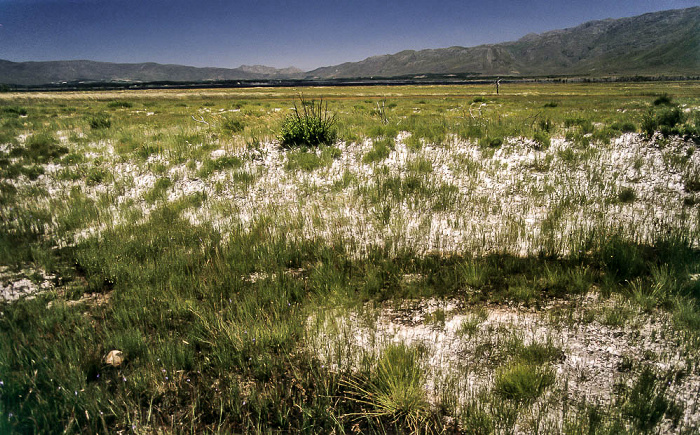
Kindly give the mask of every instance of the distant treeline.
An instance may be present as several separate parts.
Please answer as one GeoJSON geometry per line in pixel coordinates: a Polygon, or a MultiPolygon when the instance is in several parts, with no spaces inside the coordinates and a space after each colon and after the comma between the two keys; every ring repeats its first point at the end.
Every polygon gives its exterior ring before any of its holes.
{"type": "Polygon", "coordinates": [[[286,79],[219,81],[189,82],[160,81],[139,83],[135,82],[69,82],[41,85],[22,85],[0,84],[0,92],[76,91],[84,91],[166,89],[240,88],[257,87],[297,87],[320,86],[395,86],[418,85],[452,85],[489,84],[499,80],[503,83],[599,83],[677,81],[695,81],[700,80],[700,76],[672,75],[646,76],[639,75],[631,76],[589,77],[569,76],[522,77],[516,76],[477,76],[469,74],[461,74],[439,75],[429,74],[420,76],[404,77],[381,77],[346,79],[286,79]]]}

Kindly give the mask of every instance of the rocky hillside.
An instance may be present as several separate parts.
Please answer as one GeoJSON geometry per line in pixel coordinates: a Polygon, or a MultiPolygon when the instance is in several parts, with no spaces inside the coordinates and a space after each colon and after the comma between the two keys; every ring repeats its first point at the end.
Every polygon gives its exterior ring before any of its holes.
{"type": "Polygon", "coordinates": [[[427,74],[473,73],[483,75],[529,75],[570,74],[599,76],[613,74],[697,74],[700,69],[700,7],[686,9],[657,12],[629,18],[594,21],[571,28],[527,35],[517,41],[466,48],[457,46],[448,48],[416,51],[407,50],[395,54],[371,57],[362,61],[321,68],[309,72],[309,76],[323,78],[346,77],[388,77],[427,74]]]}

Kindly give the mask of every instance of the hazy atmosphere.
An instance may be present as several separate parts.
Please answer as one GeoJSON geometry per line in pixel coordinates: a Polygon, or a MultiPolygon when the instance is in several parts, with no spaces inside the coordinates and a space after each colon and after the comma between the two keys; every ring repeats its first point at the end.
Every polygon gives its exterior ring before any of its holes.
{"type": "Polygon", "coordinates": [[[244,2],[213,0],[200,1],[68,0],[0,0],[0,59],[15,61],[82,59],[124,63],[147,62],[170,63],[198,66],[234,67],[257,64],[280,68],[293,66],[306,70],[403,50],[475,45],[515,40],[530,32],[539,32],[574,26],[589,20],[626,17],[660,10],[698,6],[700,2],[693,0],[564,1],[529,1],[499,0],[491,2],[459,1],[426,2],[414,1],[301,1],[263,0],[244,2]]]}

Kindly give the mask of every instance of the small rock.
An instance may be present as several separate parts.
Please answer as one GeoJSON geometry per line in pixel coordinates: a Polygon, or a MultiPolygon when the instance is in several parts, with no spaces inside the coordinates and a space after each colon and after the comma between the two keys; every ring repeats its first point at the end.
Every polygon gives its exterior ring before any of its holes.
{"type": "Polygon", "coordinates": [[[118,350],[111,350],[104,359],[105,364],[114,367],[120,367],[123,362],[124,358],[122,352],[118,350]]]}

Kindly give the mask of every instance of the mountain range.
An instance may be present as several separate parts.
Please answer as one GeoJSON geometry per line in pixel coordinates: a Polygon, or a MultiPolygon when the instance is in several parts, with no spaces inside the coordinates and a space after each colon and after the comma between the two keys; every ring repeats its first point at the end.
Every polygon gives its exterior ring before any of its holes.
{"type": "Polygon", "coordinates": [[[554,75],[585,75],[598,76],[628,74],[700,74],[700,7],[685,9],[650,13],[630,18],[591,21],[575,27],[538,34],[529,34],[514,42],[484,45],[467,48],[458,46],[447,48],[416,51],[403,51],[395,54],[371,57],[362,61],[321,68],[311,71],[309,75],[320,78],[361,77],[379,76],[384,77],[407,76],[417,74],[458,74],[529,76],[554,75]]]}
{"type": "Polygon", "coordinates": [[[32,62],[12,62],[0,59],[0,83],[16,85],[41,85],[68,82],[164,82],[191,82],[245,80],[265,80],[303,76],[303,71],[296,68],[279,69],[263,66],[243,66],[234,69],[209,67],[205,68],[169,64],[147,63],[114,63],[83,60],[32,62]]]}
{"type": "Polygon", "coordinates": [[[235,68],[202,68],[178,65],[147,63],[128,64],[77,60],[68,61],[14,62],[0,59],[0,83],[15,85],[42,85],[69,82],[189,82],[294,79],[378,78],[407,77],[428,74],[468,74],[476,76],[535,76],[558,75],[598,77],[616,75],[698,75],[700,71],[700,6],[685,9],[656,12],[629,18],[611,19],[587,22],[576,27],[526,35],[517,41],[468,47],[457,46],[446,48],[415,51],[408,50],[393,54],[374,56],[358,62],[349,62],[305,72],[295,68],[277,69],[258,65],[235,68]]]}

